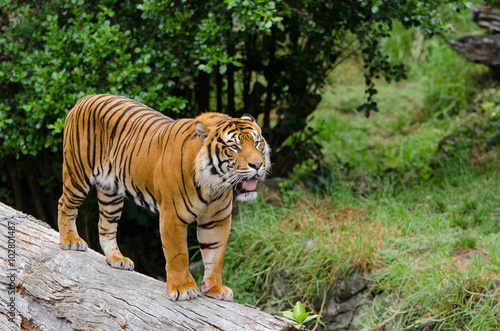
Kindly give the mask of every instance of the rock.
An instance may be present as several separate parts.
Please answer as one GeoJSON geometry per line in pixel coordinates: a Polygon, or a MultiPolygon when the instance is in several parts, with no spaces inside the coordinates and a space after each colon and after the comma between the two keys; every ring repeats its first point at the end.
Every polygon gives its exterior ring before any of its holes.
{"type": "Polygon", "coordinates": [[[284,309],[280,305],[275,302],[280,302],[287,298],[295,296],[295,289],[290,282],[290,275],[289,271],[283,269],[279,269],[274,271],[269,295],[267,304],[263,311],[272,314],[274,314],[279,312],[284,309]]]}
{"type": "Polygon", "coordinates": [[[500,32],[500,8],[484,5],[477,5],[472,7],[471,8],[471,16],[474,22],[476,22],[480,27],[488,29],[496,32],[500,32]]]}
{"type": "Polygon", "coordinates": [[[500,300],[500,296],[498,292],[500,288],[500,279],[492,279],[487,289],[483,289],[481,293],[481,295],[476,306],[474,310],[478,311],[484,309],[484,306],[496,306],[500,300]]]}
{"type": "Polygon", "coordinates": [[[476,63],[480,63],[488,66],[496,73],[500,73],[500,34],[487,34],[485,35],[469,35],[461,37],[458,39],[449,41],[449,46],[465,59],[476,63]]]}
{"type": "Polygon", "coordinates": [[[338,302],[342,302],[349,299],[366,288],[368,283],[367,280],[358,273],[359,271],[356,270],[346,277],[339,276],[335,281],[334,288],[334,299],[338,302]]]}
{"type": "Polygon", "coordinates": [[[500,75],[500,34],[495,34],[500,32],[500,8],[484,5],[476,5],[471,8],[471,15],[473,20],[481,27],[491,30],[493,34],[470,35],[464,36],[456,40],[449,41],[449,46],[465,59],[473,62],[483,64],[491,68],[494,74],[500,75]]]}
{"type": "Polygon", "coordinates": [[[362,276],[361,270],[357,267],[347,276],[339,275],[336,279],[333,287],[330,291],[325,307],[321,313],[323,321],[330,323],[323,331],[357,330],[355,325],[361,321],[363,315],[366,315],[366,311],[362,308],[371,297],[369,286],[371,282],[362,276]]]}
{"type": "MultiPolygon", "coordinates": [[[[369,306],[367,302],[372,300],[371,286],[372,282],[363,276],[362,270],[358,267],[354,267],[349,273],[337,276],[328,294],[322,309],[322,299],[318,298],[314,303],[315,311],[319,311],[322,316],[321,320],[328,323],[326,328],[318,327],[318,330],[331,331],[358,330],[355,326],[361,323],[369,311],[369,306]]],[[[274,271],[267,306],[264,311],[270,313],[275,313],[284,309],[280,305],[284,299],[296,296],[295,288],[290,281],[293,271],[282,269],[274,271]]],[[[309,243],[303,242],[304,249],[309,243]]]]}

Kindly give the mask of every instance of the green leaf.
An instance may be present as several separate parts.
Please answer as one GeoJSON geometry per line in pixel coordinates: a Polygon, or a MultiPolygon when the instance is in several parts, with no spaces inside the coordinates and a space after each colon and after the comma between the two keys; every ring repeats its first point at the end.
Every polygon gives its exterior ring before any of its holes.
{"type": "Polygon", "coordinates": [[[296,318],[302,314],[305,313],[305,308],[303,304],[299,301],[298,301],[295,306],[294,309],[294,315],[296,318]]]}
{"type": "Polygon", "coordinates": [[[283,310],[282,315],[285,317],[292,320],[296,321],[296,320],[293,313],[289,311],[284,311],[283,310]]]}
{"type": "Polygon", "coordinates": [[[221,64],[223,65],[220,65],[219,69],[219,73],[222,75],[224,75],[225,74],[227,70],[227,65],[225,64],[221,64]]]}
{"type": "Polygon", "coordinates": [[[303,322],[307,317],[309,314],[310,316],[310,312],[305,312],[303,313],[299,314],[301,315],[296,316],[296,320],[299,322],[303,322]]]}
{"type": "Polygon", "coordinates": [[[308,322],[313,319],[321,317],[321,315],[310,315],[312,316],[308,316],[303,322],[304,323],[308,322]]]}

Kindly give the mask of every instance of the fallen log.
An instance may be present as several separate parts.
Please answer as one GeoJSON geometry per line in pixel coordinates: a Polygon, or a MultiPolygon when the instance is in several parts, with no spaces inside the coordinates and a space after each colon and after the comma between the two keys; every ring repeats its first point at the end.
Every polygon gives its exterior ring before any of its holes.
{"type": "Polygon", "coordinates": [[[125,330],[293,330],[292,322],[283,318],[265,313],[255,307],[203,297],[188,301],[173,302],[167,299],[165,283],[136,272],[115,269],[108,266],[104,256],[90,249],[85,252],[61,250],[59,243],[59,235],[45,223],[0,203],[0,330],[125,330]]]}

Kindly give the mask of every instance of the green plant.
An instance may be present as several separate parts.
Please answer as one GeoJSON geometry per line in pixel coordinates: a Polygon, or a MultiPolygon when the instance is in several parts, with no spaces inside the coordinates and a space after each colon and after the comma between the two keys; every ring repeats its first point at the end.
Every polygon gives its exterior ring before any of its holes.
{"type": "Polygon", "coordinates": [[[466,215],[461,214],[463,213],[457,213],[455,212],[451,214],[451,220],[452,224],[457,226],[463,229],[466,229],[470,224],[470,223],[466,215]]]}
{"type": "Polygon", "coordinates": [[[288,208],[292,209],[296,206],[296,202],[303,200],[307,197],[306,193],[301,185],[297,183],[293,183],[291,180],[287,180],[277,183],[282,195],[283,202],[288,208]]]}
{"type": "Polygon", "coordinates": [[[436,155],[436,163],[442,163],[452,160],[463,160],[467,162],[476,157],[478,164],[484,156],[486,154],[500,144],[500,90],[488,89],[478,95],[471,106],[461,112],[453,122],[446,136],[439,144],[439,149],[436,155]]]}
{"type": "Polygon", "coordinates": [[[461,248],[470,249],[475,248],[477,245],[477,239],[469,234],[465,233],[462,233],[457,239],[454,245],[455,249],[463,249],[461,248]]]}
{"type": "Polygon", "coordinates": [[[299,301],[298,300],[294,307],[293,311],[283,311],[282,314],[283,316],[296,322],[297,322],[297,324],[293,326],[297,329],[301,329],[303,325],[303,324],[316,318],[321,318],[321,315],[311,315],[310,317],[311,312],[306,312],[304,305],[299,301]]]}

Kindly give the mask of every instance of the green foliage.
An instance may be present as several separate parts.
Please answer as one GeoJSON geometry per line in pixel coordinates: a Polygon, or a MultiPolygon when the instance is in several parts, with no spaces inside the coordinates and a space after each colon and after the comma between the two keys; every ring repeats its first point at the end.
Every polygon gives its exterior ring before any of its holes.
{"type": "MultiPolygon", "coordinates": [[[[328,189],[323,190],[318,202],[312,204],[315,211],[307,211],[314,197],[308,190],[289,181],[280,185],[283,200],[281,205],[255,204],[240,213],[241,221],[235,221],[235,232],[228,247],[227,272],[231,280],[238,302],[251,300],[262,307],[273,306],[283,310],[283,301],[290,305],[290,296],[310,307],[312,302],[324,302],[328,288],[324,285],[352,264],[369,265],[370,277],[378,285],[372,291],[374,298],[367,308],[367,314],[355,327],[362,329],[418,330],[422,329],[457,330],[491,330],[499,328],[498,286],[492,286],[500,271],[500,231],[498,202],[500,198],[500,179],[496,135],[500,126],[496,119],[498,92],[494,90],[484,91],[474,102],[470,96],[478,91],[477,75],[486,72],[476,65],[462,61],[437,39],[425,41],[420,33],[412,31],[402,37],[399,30],[393,37],[407,38],[408,47],[403,46],[401,61],[412,64],[408,71],[409,82],[401,82],[396,86],[380,83],[378,98],[386,116],[373,113],[369,120],[352,115],[356,104],[363,100],[363,94],[356,92],[365,84],[356,76],[364,70],[355,62],[344,63],[331,79],[331,89],[326,92],[310,126],[319,132],[318,136],[327,160],[323,165],[334,169],[327,176],[328,189]],[[289,270],[284,283],[290,287],[288,298],[273,299],[274,274],[277,270],[289,270]],[[346,219],[356,220],[356,216],[344,210],[359,210],[361,228],[350,226],[346,219]],[[360,185],[370,184],[375,188],[360,197],[360,185]],[[433,161],[448,146],[448,152],[438,165],[433,161]],[[318,243],[322,249],[315,258],[310,254],[318,243]],[[481,162],[470,162],[470,154],[479,154],[481,162]],[[314,300],[305,289],[316,287],[314,300]],[[411,55],[411,44],[423,52],[411,55]],[[363,247],[370,247],[362,255],[365,259],[358,259],[363,247]],[[463,154],[468,158],[464,161],[455,156],[463,154]],[[314,262],[322,266],[323,272],[314,267],[314,262]],[[314,244],[307,249],[308,239],[314,244]],[[345,213],[348,217],[336,217],[345,213]]],[[[296,172],[314,186],[315,167],[298,167],[296,172]]],[[[458,24],[452,28],[459,31],[470,29],[470,25],[458,15],[451,20],[458,24]]],[[[398,46],[397,41],[389,41],[382,47],[398,46]]]]}
{"type": "MultiPolygon", "coordinates": [[[[482,89],[477,82],[487,85],[489,80],[485,68],[463,60],[448,47],[442,37],[438,36],[428,39],[417,29],[407,29],[400,22],[394,22],[390,37],[382,39],[380,47],[383,53],[387,53],[391,62],[406,63],[409,80],[405,82],[400,82],[395,86],[382,82],[378,82],[378,106],[383,112],[372,115],[369,121],[351,115],[358,105],[363,102],[363,92],[364,82],[358,78],[364,70],[358,61],[345,62],[336,70],[337,74],[331,76],[330,87],[324,94],[312,125],[319,133],[317,137],[327,161],[322,163],[325,169],[330,164],[343,171],[340,176],[354,180],[361,177],[391,177],[403,183],[434,178],[435,161],[439,148],[439,143],[449,132],[450,120],[470,104],[475,95],[482,89]]],[[[477,30],[477,26],[469,19],[464,19],[468,12],[457,13],[449,8],[443,6],[439,11],[449,24],[449,29],[454,32],[449,37],[477,30]]],[[[314,181],[315,169],[312,176],[300,176],[312,179],[312,187],[324,185],[318,181],[314,181]]],[[[329,177],[339,177],[335,170],[329,177]]],[[[322,173],[318,172],[317,178],[323,178],[322,173]]]]}
{"type": "Polygon", "coordinates": [[[455,249],[463,249],[463,248],[467,249],[471,249],[476,247],[477,245],[477,240],[476,238],[465,233],[463,233],[457,240],[455,244],[455,249]]]}
{"type": "Polygon", "coordinates": [[[470,160],[474,153],[478,154],[486,152],[491,149],[500,144],[500,91],[495,89],[485,91],[476,98],[471,106],[457,117],[451,126],[447,135],[440,143],[437,158],[438,162],[445,162],[450,159],[456,158],[461,159],[470,160]]]}
{"type": "MultiPolygon", "coordinates": [[[[5,32],[0,40],[2,55],[0,66],[0,84],[4,86],[2,97],[6,101],[0,110],[0,155],[35,155],[43,149],[59,150],[64,116],[79,97],[93,93],[111,93],[129,96],[171,115],[191,116],[196,109],[190,90],[197,85],[200,72],[234,79],[234,69],[243,73],[241,97],[243,104],[233,109],[234,100],[226,100],[229,113],[244,111],[264,114],[264,128],[272,130],[267,134],[275,150],[294,133],[305,127],[305,120],[318,104],[320,91],[328,74],[346,49],[345,41],[353,37],[359,41],[366,70],[369,100],[365,110],[375,109],[373,77],[384,75],[388,80],[404,78],[403,65],[392,65],[380,50],[378,39],[389,35],[393,20],[401,21],[405,27],[417,26],[428,35],[444,32],[444,26],[434,1],[354,1],[339,3],[321,0],[307,1],[186,1],[181,4],[164,0],[147,0],[141,3],[130,1],[105,1],[98,3],[74,0],[64,3],[49,1],[44,4],[6,1],[3,8],[8,14],[9,22],[2,22],[5,32]],[[270,124],[270,110],[277,105],[281,105],[276,123],[270,124]]],[[[455,6],[464,6],[460,0],[455,6]]]]}
{"type": "Polygon", "coordinates": [[[297,322],[297,324],[293,326],[297,329],[301,329],[304,323],[306,323],[316,318],[320,318],[322,316],[320,315],[310,315],[311,313],[310,312],[306,312],[306,310],[303,304],[299,301],[298,300],[296,304],[294,307],[293,311],[283,311],[282,314],[283,316],[296,322],[297,322]]]}
{"type": "MultiPolygon", "coordinates": [[[[11,19],[10,25],[0,41],[3,56],[0,65],[0,84],[7,88],[2,89],[2,103],[0,111],[0,155],[36,154],[45,149],[58,151],[61,141],[65,115],[79,98],[91,93],[110,93],[128,95],[160,109],[166,109],[173,115],[185,107],[186,101],[163,93],[163,87],[174,83],[166,77],[175,77],[179,72],[173,65],[159,60],[159,46],[151,43],[142,44],[146,32],[134,28],[133,18],[121,17],[124,12],[114,13],[119,4],[111,1],[96,6],[87,2],[75,0],[67,3],[49,2],[42,4],[9,2],[7,6],[11,19]],[[152,72],[154,65],[160,67],[161,76],[152,72]],[[21,17],[17,23],[13,17],[21,17]]],[[[132,4],[125,1],[120,9],[133,9],[132,4]]]]}
{"type": "Polygon", "coordinates": [[[287,180],[278,183],[279,188],[281,192],[284,205],[290,208],[294,208],[297,202],[303,200],[307,197],[306,192],[301,188],[297,188],[297,184],[287,180]]]}

